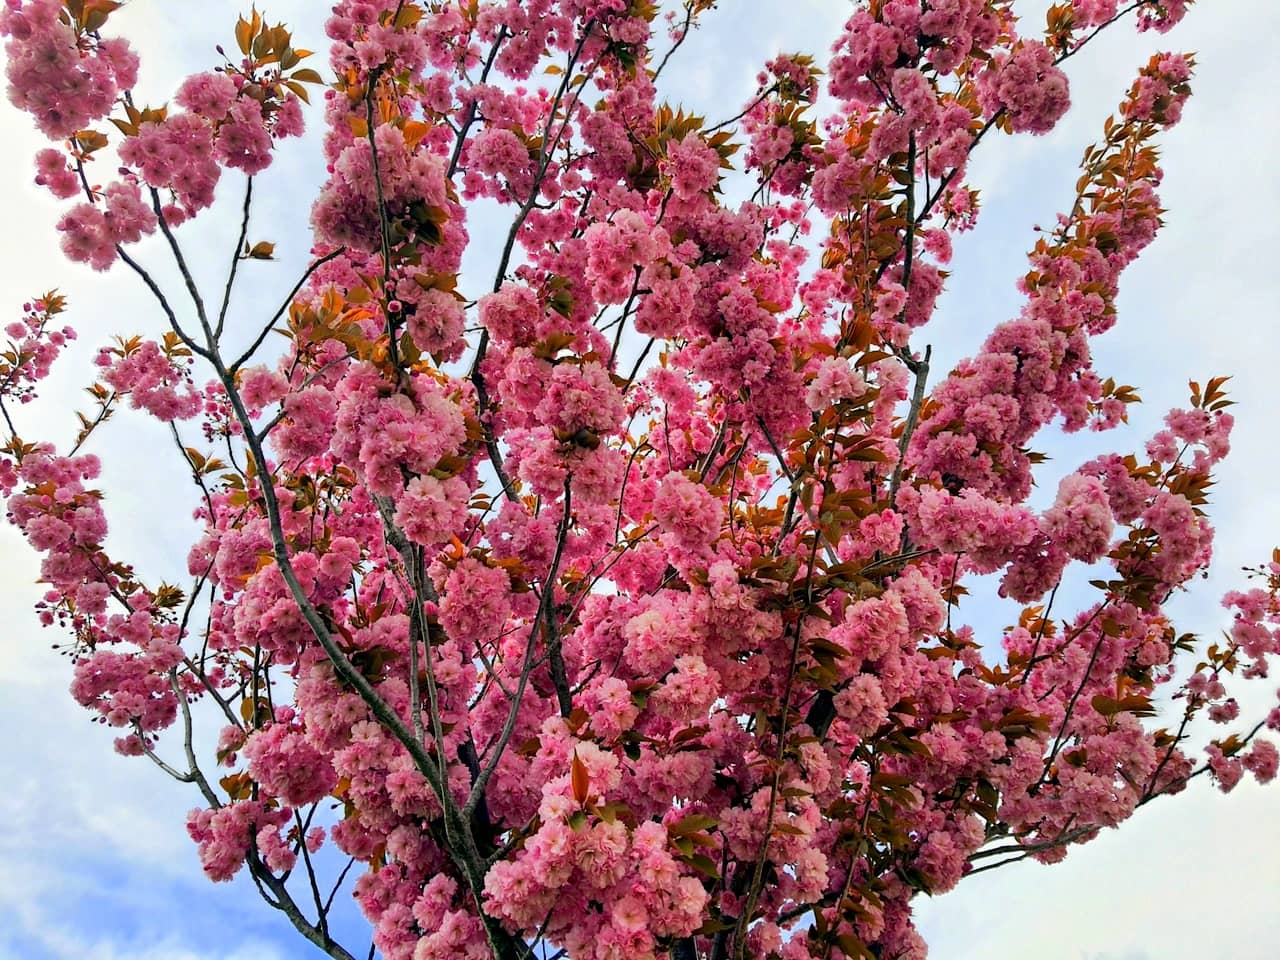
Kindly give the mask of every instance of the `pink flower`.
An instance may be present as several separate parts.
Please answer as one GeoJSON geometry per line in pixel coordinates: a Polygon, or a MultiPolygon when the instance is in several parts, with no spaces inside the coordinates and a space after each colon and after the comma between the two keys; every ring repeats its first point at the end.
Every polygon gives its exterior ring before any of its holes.
{"type": "Polygon", "coordinates": [[[253,410],[260,410],[283,399],[288,390],[288,381],[280,373],[269,370],[264,366],[243,369],[240,375],[240,395],[247,407],[253,410]]]}
{"type": "Polygon", "coordinates": [[[210,120],[217,121],[223,119],[237,96],[237,88],[229,76],[220,72],[205,72],[192,75],[185,80],[175,95],[175,99],[181,106],[210,120]]]}
{"type": "Polygon", "coordinates": [[[300,730],[292,729],[285,723],[273,723],[251,735],[246,741],[242,751],[248,762],[249,773],[268,792],[294,807],[300,807],[318,801],[334,788],[337,778],[330,761],[308,742],[300,730]]]}
{"type": "Polygon", "coordinates": [[[980,103],[989,118],[1002,109],[1008,117],[1013,131],[1041,134],[1050,131],[1070,105],[1067,76],[1053,62],[1052,52],[1042,43],[1035,41],[1023,41],[1009,55],[998,54],[983,73],[979,74],[977,89],[980,103]]]}
{"type": "Polygon", "coordinates": [[[608,371],[598,362],[589,362],[581,365],[562,363],[553,368],[550,382],[542,385],[545,397],[535,410],[534,415],[541,422],[567,436],[586,430],[601,435],[612,433],[620,426],[627,413],[619,389],[611,380],[608,371]]]}
{"type": "Polygon", "coordinates": [[[240,169],[249,175],[255,175],[265,169],[271,162],[271,138],[265,124],[260,105],[251,98],[239,98],[231,105],[226,119],[219,127],[215,142],[215,156],[228,166],[240,169]]]}
{"type": "Polygon", "coordinates": [[[673,544],[694,552],[703,551],[718,537],[722,520],[720,506],[716,499],[704,486],[689,479],[683,475],[673,473],[664,478],[654,498],[653,505],[655,517],[663,531],[670,537],[673,544]]]}
{"type": "Polygon", "coordinates": [[[835,696],[836,713],[848,723],[850,731],[860,737],[866,737],[875,732],[888,717],[888,706],[885,702],[880,686],[870,674],[860,674],[835,696]]]}
{"type": "Polygon", "coordinates": [[[1270,740],[1256,739],[1251,748],[1242,759],[1242,764],[1255,778],[1259,783],[1266,784],[1274,780],[1280,767],[1280,752],[1270,740]]]}
{"type": "Polygon", "coordinates": [[[131,406],[144,409],[160,420],[167,421],[190,418],[198,414],[201,407],[200,396],[191,384],[188,371],[162,352],[154,341],[144,341],[132,352],[114,358],[109,354],[100,355],[99,363],[104,366],[103,380],[120,393],[129,395],[131,406]]]}
{"type": "Polygon", "coordinates": [[[67,165],[65,157],[60,151],[46,148],[37,154],[37,175],[34,181],[39,185],[46,186],[55,196],[65,199],[76,195],[81,189],[80,181],[74,170],[67,165]]]}
{"type": "Polygon", "coordinates": [[[1052,538],[1073,558],[1090,563],[1102,556],[1109,547],[1113,524],[1110,506],[1102,481],[1095,477],[1072,473],[1061,481],[1055,503],[1045,515],[1042,524],[1044,531],[1052,538]]]}
{"type": "Polygon", "coordinates": [[[721,163],[719,154],[696,133],[689,133],[681,140],[667,146],[666,167],[676,196],[689,200],[714,188],[719,180],[721,163]]]}
{"type": "Polygon", "coordinates": [[[413,478],[406,487],[395,514],[396,523],[411,541],[427,546],[436,546],[461,532],[467,516],[466,510],[469,493],[467,485],[457,476],[442,481],[430,476],[413,478]]]}

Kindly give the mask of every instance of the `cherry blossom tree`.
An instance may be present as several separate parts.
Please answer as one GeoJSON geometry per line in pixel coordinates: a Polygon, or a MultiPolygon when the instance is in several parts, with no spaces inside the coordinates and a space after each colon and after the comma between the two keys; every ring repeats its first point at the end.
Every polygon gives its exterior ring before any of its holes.
{"type": "Polygon", "coordinates": [[[1224,599],[1232,625],[1217,643],[1177,629],[1165,608],[1211,561],[1208,491],[1232,427],[1222,376],[1191,384],[1190,398],[1139,451],[1095,457],[1064,476],[1047,507],[1031,505],[1041,431],[1116,428],[1138,391],[1093,366],[1090,342],[1114,325],[1119,278],[1161,227],[1156,137],[1180,118],[1194,64],[1187,54],[1161,53],[1146,63],[1087,153],[1063,213],[1030,249],[1020,314],[994,326],[954,370],[936,371],[916,331],[933,318],[956,237],[974,227],[981,205],[965,169],[978,145],[1051,130],[1071,105],[1064,63],[1105,29],[1171,30],[1191,0],[1072,0],[1051,5],[1043,27],[1019,19],[1012,0],[861,0],[822,63],[798,52],[762,64],[756,95],[724,120],[684,113],[665,71],[713,0],[339,0],[327,24],[327,68],[255,9],[240,19],[211,69],[191,75],[164,106],[143,106],[133,46],[110,33],[116,0],[7,0],[0,13],[10,97],[51,142],[35,159],[36,182],[66,202],[57,226],[67,258],[134,277],[168,327],[157,340],[64,322],[69,305],[54,291],[27,303],[0,359],[1,483],[10,519],[42,556],[40,621],[68,632],[73,697],[121,734],[115,744],[199,792],[186,826],[212,881],[248,870],[263,898],[329,957],[354,958],[327,921],[347,877],[385,958],[923,958],[911,901],[1019,859],[1051,862],[1206,772],[1223,789],[1277,775],[1280,714],[1242,719],[1227,682],[1264,676],[1280,644],[1280,551],[1224,599]],[[159,421],[188,472],[200,537],[185,549],[188,582],[160,583],[109,551],[99,455],[112,456],[110,417],[126,404],[159,421]],[[231,310],[237,278],[276,249],[249,231],[255,188],[280,140],[300,135],[309,100],[323,99],[327,181],[311,208],[312,261],[277,303],[231,310]],[[106,344],[71,448],[24,438],[20,412],[76,332],[106,344]],[[207,212],[226,178],[244,197],[224,285],[202,289],[182,224],[207,212]],[[993,637],[965,624],[964,598],[984,590],[1018,605],[1017,622],[993,637]],[[1092,597],[1076,611],[1055,606],[1066,576],[1087,578],[1092,597]],[[500,233],[475,228],[483,208],[506,216],[500,233]],[[167,286],[142,251],[175,267],[178,286],[167,286]],[[1205,743],[1192,738],[1201,715],[1225,728],[1205,743]],[[489,274],[462,265],[474,250],[494,260],[489,274]],[[216,751],[201,753],[199,727],[218,729],[216,751]]]}

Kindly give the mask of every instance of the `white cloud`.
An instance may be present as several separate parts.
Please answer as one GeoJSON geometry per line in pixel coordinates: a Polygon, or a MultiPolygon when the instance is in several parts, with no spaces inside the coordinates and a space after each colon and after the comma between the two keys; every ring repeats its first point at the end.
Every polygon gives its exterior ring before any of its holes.
{"type": "Polygon", "coordinates": [[[203,960],[276,960],[289,955],[265,937],[260,922],[232,922],[230,891],[223,889],[220,894],[165,877],[165,872],[152,870],[121,874],[91,846],[73,847],[55,834],[45,842],[62,855],[79,854],[79,861],[65,861],[48,856],[15,855],[11,844],[3,853],[4,870],[0,872],[0,960],[203,960]],[[221,918],[210,936],[209,919],[221,918]]]}

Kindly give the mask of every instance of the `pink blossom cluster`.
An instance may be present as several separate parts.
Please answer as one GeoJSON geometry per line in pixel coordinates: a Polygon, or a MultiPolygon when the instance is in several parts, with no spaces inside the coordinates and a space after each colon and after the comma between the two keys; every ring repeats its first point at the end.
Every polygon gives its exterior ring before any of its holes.
{"type": "Polygon", "coordinates": [[[154,341],[144,341],[138,344],[119,348],[102,349],[95,360],[102,371],[103,381],[121,395],[129,395],[132,407],[143,409],[159,420],[170,421],[194,417],[202,410],[201,396],[192,384],[189,368],[171,351],[167,351],[154,341]]]}
{"type": "Polygon", "coordinates": [[[66,17],[62,0],[10,0],[0,11],[0,35],[8,36],[5,47],[10,102],[32,115],[41,131],[55,141],[70,137],[110,112],[119,94],[131,89],[136,82],[139,61],[127,40],[120,38],[101,39],[66,17]]]}
{"type": "Polygon", "coordinates": [[[343,245],[370,252],[379,249],[384,231],[374,184],[374,151],[376,146],[385,215],[395,223],[399,233],[410,241],[422,236],[430,246],[441,248],[431,254],[431,264],[446,272],[457,267],[457,258],[466,239],[456,201],[451,200],[446,189],[443,162],[424,148],[411,152],[401,131],[392,126],[381,126],[372,145],[368,139],[353,139],[333,158],[330,181],[312,208],[312,222],[320,241],[336,246],[343,245]],[[450,226],[449,221],[457,221],[459,226],[450,226]]]}
{"type": "Polygon", "coordinates": [[[61,246],[67,257],[75,262],[87,262],[96,270],[105,270],[116,260],[118,246],[127,243],[135,243],[144,235],[154,232],[157,224],[156,215],[143,199],[137,183],[119,182],[107,187],[101,204],[82,203],[71,209],[59,221],[56,228],[64,234],[61,246]]]}
{"type": "Polygon", "coordinates": [[[47,148],[40,151],[36,156],[37,174],[35,181],[38,185],[47,187],[55,196],[65,199],[75,196],[81,189],[81,183],[75,171],[67,163],[66,157],[59,150],[47,148]]]}
{"type": "MultiPolygon", "coordinates": [[[[137,134],[126,139],[120,147],[121,159],[133,167],[148,186],[171,191],[180,209],[189,215],[213,203],[215,187],[220,177],[220,169],[214,155],[214,135],[212,126],[207,119],[194,112],[176,114],[163,122],[147,121],[139,126],[137,134]]],[[[167,213],[166,218],[176,219],[167,213]]]]}
{"type": "Polygon", "coordinates": [[[52,295],[45,299],[31,301],[23,305],[23,318],[6,324],[4,331],[8,341],[8,348],[0,357],[0,400],[16,399],[20,404],[34,400],[36,384],[48,376],[53,363],[67,345],[77,337],[76,331],[70,326],[57,327],[53,325],[54,318],[61,310],[60,298],[52,295]]]}
{"type": "Polygon", "coordinates": [[[288,88],[278,99],[266,94],[251,70],[224,69],[188,77],[175,98],[187,111],[169,116],[166,109],[138,111],[129,94],[137,79],[138,59],[126,39],[101,37],[101,25],[118,4],[65,4],[59,0],[13,0],[0,11],[0,35],[6,35],[7,75],[10,101],[35,118],[38,127],[52,140],[62,140],[61,149],[44,149],[37,156],[37,182],[64,200],[83,192],[86,200],[66,213],[59,222],[65,255],[103,271],[115,261],[118,248],[154,231],[160,215],[173,227],[211,204],[222,167],[237,168],[251,176],[267,168],[275,140],[303,133],[302,100],[288,88]],[[90,183],[86,166],[110,139],[90,125],[122,106],[125,117],[112,119],[125,138],[118,145],[121,179],[102,187],[90,183]],[[163,203],[157,190],[168,191],[173,202],[163,203]]]}
{"type": "Polygon", "coordinates": [[[337,781],[330,761],[309,742],[301,730],[294,728],[285,720],[257,729],[247,740],[241,750],[247,761],[248,773],[267,791],[291,807],[302,807],[320,800],[332,791],[337,781]]]}
{"type": "Polygon", "coordinates": [[[294,867],[295,855],[281,842],[279,829],[290,820],[288,808],[272,808],[258,800],[241,800],[214,810],[195,809],[190,812],[187,823],[188,834],[199,846],[200,859],[207,877],[215,881],[229,881],[239,871],[251,849],[256,850],[273,870],[284,872],[294,867]]]}
{"type": "Polygon", "coordinates": [[[1067,77],[1063,71],[1054,65],[1052,53],[1043,43],[1033,41],[1025,43],[1007,55],[998,55],[979,77],[977,88],[979,102],[988,116],[1003,113],[1008,117],[1011,128],[1016,132],[1047,133],[1068,109],[1070,101],[1067,77]]]}
{"type": "Polygon", "coordinates": [[[80,704],[94,710],[103,722],[130,731],[115,743],[121,753],[141,753],[149,739],[174,721],[183,688],[174,684],[173,671],[183,660],[178,627],[157,614],[152,595],[126,580],[128,570],[113,563],[101,550],[107,527],[97,490],[85,488],[84,482],[96,478],[101,467],[96,456],[61,457],[47,447],[24,453],[16,471],[21,489],[8,498],[8,514],[34,548],[44,554],[40,575],[49,587],[42,605],[41,618],[46,625],[57,621],[74,629],[78,641],[72,652],[75,664],[71,693],[80,704]]]}
{"type": "MultiPolygon", "coordinates": [[[[622,821],[589,821],[571,827],[572,801],[552,795],[544,799],[541,811],[543,825],[527,844],[523,855],[489,872],[485,890],[496,911],[518,927],[534,930],[548,914],[553,935],[577,956],[610,960],[654,954],[657,938],[688,935],[698,922],[708,897],[699,880],[681,875],[670,850],[668,833],[662,824],[649,821],[630,832],[622,821]],[[603,904],[600,911],[584,909],[587,898],[603,904]]],[[[607,762],[591,756],[583,761],[599,775],[607,772],[607,762]]]]}

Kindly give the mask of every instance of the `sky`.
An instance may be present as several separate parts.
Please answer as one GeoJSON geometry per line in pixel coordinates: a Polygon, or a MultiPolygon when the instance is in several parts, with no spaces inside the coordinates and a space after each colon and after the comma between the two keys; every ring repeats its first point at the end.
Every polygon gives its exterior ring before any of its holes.
{"type": "MultiPolygon", "coordinates": [[[[1199,67],[1183,122],[1163,138],[1165,230],[1122,279],[1118,326],[1095,343],[1097,368],[1139,388],[1144,401],[1121,432],[1040,440],[1051,456],[1040,486],[1050,496],[1058,476],[1102,451],[1135,449],[1156,429],[1165,410],[1185,402],[1187,380],[1228,373],[1237,423],[1231,456],[1219,472],[1211,510],[1219,538],[1211,576],[1173,604],[1181,627],[1212,635],[1228,622],[1217,598],[1242,582],[1240,567],[1265,560],[1280,540],[1280,447],[1276,446],[1274,388],[1280,352],[1280,273],[1265,259],[1277,246],[1280,184],[1273,172],[1280,134],[1273,82],[1263,55],[1280,42],[1273,0],[1202,0],[1173,34],[1137,36],[1119,24],[1069,63],[1074,109],[1050,136],[984,139],[970,173],[986,202],[980,227],[957,242],[952,276],[936,317],[915,342],[933,344],[936,371],[974,350],[990,327],[1019,310],[1015,282],[1038,225],[1069,203],[1077,162],[1141,64],[1158,48],[1196,51],[1199,67]]],[[[316,955],[244,880],[217,886],[205,881],[182,822],[199,797],[141,761],[112,754],[112,732],[93,724],[68,695],[69,663],[49,647],[59,639],[35,624],[37,561],[15,531],[0,527],[0,824],[0,960],[278,960],[316,955]]],[[[965,880],[953,893],[917,904],[921,927],[937,960],[1031,957],[1037,960],[1270,960],[1280,939],[1280,792],[1246,782],[1226,797],[1202,777],[1181,796],[1156,802],[1051,868],[1026,862],[965,880]]],[[[67,295],[82,339],[47,382],[42,402],[21,410],[24,437],[67,440],[95,350],[117,333],[158,332],[160,320],[129,274],[99,275],[61,259],[53,226],[60,202],[31,186],[31,156],[43,145],[25,118],[0,102],[0,176],[8,186],[0,205],[0,317],[16,317],[23,301],[56,286],[67,295]]],[[[759,65],[774,52],[806,50],[822,56],[849,7],[845,0],[723,0],[672,64],[671,99],[716,120],[735,114],[750,95],[759,65]]],[[[180,575],[187,544],[185,484],[163,430],[138,415],[121,414],[94,450],[104,457],[112,552],[129,558],[152,580],[180,575]]],[[[288,145],[258,185],[251,240],[275,240],[278,262],[248,264],[232,324],[279,302],[306,262],[306,211],[324,174],[314,138],[288,145]]],[[[140,101],[161,103],[184,73],[212,65],[242,6],[232,0],[202,0],[198,23],[174,23],[175,4],[135,0],[111,19],[143,54],[140,101]]],[[[219,209],[183,237],[209,283],[221,274],[232,245],[237,182],[225,177],[219,209]]],[[[323,50],[321,0],[272,0],[265,12],[292,25],[299,44],[323,50]]],[[[1242,715],[1258,717],[1275,702],[1274,680],[1242,689],[1242,715]]],[[[1013,615],[990,603],[960,612],[991,635],[1013,615]]],[[[361,923],[344,895],[339,927],[362,953],[361,923]]],[[[142,244],[143,261],[158,263],[158,250],[142,244]]],[[[1029,21],[1047,3],[1030,0],[1029,21]]]]}

